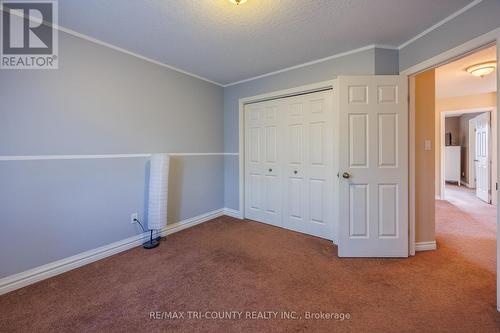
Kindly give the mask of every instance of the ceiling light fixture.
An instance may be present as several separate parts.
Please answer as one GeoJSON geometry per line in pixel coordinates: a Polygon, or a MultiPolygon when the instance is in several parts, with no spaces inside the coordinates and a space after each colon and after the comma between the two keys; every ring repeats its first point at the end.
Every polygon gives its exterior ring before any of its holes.
{"type": "Polygon", "coordinates": [[[495,71],[497,65],[495,61],[490,61],[488,62],[482,63],[471,66],[467,68],[466,69],[467,72],[473,75],[481,78],[485,76],[490,74],[495,71]]]}
{"type": "Polygon", "coordinates": [[[248,0],[228,0],[234,4],[239,5],[244,3],[248,0]]]}

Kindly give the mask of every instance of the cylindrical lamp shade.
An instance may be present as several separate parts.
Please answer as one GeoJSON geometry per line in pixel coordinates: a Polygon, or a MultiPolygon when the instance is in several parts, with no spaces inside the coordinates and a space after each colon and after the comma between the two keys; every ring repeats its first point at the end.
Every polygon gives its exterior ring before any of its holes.
{"type": "Polygon", "coordinates": [[[153,154],[150,161],[149,199],[148,208],[148,228],[151,230],[156,230],[164,228],[167,224],[167,210],[168,188],[169,162],[170,159],[168,154],[153,154]]]}

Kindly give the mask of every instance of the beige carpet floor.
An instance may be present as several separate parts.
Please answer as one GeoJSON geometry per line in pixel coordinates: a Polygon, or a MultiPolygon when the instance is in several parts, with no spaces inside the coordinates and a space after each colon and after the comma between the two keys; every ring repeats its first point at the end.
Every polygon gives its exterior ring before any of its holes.
{"type": "Polygon", "coordinates": [[[437,201],[437,238],[439,250],[430,252],[422,252],[408,259],[338,259],[336,247],[327,241],[254,222],[222,217],[167,237],[160,247],[150,251],[136,248],[10,293],[0,297],[0,332],[300,332],[500,332],[500,316],[496,311],[496,229],[494,209],[486,204],[479,209],[451,201],[437,201]],[[206,319],[188,318],[188,310],[203,316],[223,311],[242,312],[242,318],[224,319],[206,319]],[[305,319],[306,312],[337,313],[347,319],[305,319]],[[151,312],[170,313],[170,318],[156,319],[151,319],[151,312]],[[297,319],[282,319],[283,312],[297,319]],[[185,318],[172,318],[181,313],[185,318]],[[247,313],[259,317],[252,320],[247,313]]]}

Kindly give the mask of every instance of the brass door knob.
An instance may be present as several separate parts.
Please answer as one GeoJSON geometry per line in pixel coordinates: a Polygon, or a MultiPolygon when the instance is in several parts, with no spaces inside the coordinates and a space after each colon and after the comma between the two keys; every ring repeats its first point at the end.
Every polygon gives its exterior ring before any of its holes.
{"type": "Polygon", "coordinates": [[[347,179],[351,178],[351,176],[348,172],[344,172],[342,175],[343,178],[347,179]]]}

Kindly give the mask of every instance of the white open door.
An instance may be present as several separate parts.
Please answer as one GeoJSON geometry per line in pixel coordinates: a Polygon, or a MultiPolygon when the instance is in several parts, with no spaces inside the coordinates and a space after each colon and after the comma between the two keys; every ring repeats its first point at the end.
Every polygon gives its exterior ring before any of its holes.
{"type": "Polygon", "coordinates": [[[490,204],[489,186],[490,182],[489,144],[489,131],[490,115],[488,111],[474,118],[476,121],[476,148],[475,152],[476,172],[476,196],[480,199],[490,204]]]}
{"type": "Polygon", "coordinates": [[[467,155],[468,171],[468,183],[470,188],[476,188],[476,161],[475,163],[476,158],[475,154],[476,142],[476,136],[475,138],[476,130],[476,122],[475,118],[469,120],[468,124],[469,128],[468,129],[469,133],[468,140],[468,145],[469,151],[467,155]]]}
{"type": "Polygon", "coordinates": [[[406,76],[359,76],[353,77],[345,76],[338,79],[340,147],[339,172],[340,192],[339,257],[408,257],[408,97],[406,76]]]}

